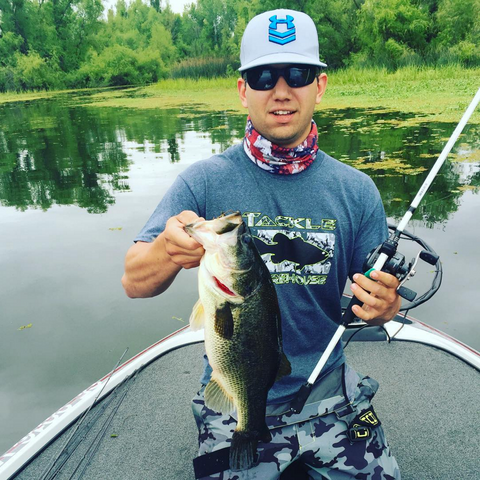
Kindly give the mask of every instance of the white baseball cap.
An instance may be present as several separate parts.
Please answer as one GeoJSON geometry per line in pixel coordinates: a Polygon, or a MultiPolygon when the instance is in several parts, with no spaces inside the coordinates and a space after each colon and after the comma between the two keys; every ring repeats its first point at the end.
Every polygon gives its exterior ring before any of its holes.
{"type": "Polygon", "coordinates": [[[248,23],[242,38],[240,55],[241,65],[239,72],[258,66],[276,64],[301,64],[314,65],[320,67],[328,66],[319,60],[318,34],[313,20],[306,13],[285,9],[278,9],[259,14],[248,23]]]}

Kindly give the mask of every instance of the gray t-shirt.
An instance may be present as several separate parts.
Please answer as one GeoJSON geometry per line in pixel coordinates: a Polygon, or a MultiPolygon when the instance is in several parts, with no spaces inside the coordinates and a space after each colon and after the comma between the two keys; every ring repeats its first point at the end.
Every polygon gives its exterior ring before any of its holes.
{"type": "MultiPolygon", "coordinates": [[[[278,175],[262,170],[247,157],[241,145],[237,145],[207,160],[197,162],[180,174],[163,198],[135,241],[151,242],[162,232],[168,219],[184,210],[191,210],[208,220],[228,211],[238,210],[242,212],[276,286],[281,314],[284,350],[292,365],[292,374],[275,383],[269,393],[269,403],[279,403],[291,399],[311,373],[341,320],[341,299],[347,277],[362,271],[362,266],[367,254],[387,237],[388,232],[384,210],[378,190],[371,179],[363,173],[336,160],[319,150],[315,162],[303,172],[292,175],[278,175]]],[[[344,362],[342,346],[338,344],[324,369],[325,374],[344,362]]],[[[207,381],[210,371],[207,367],[203,382],[207,381]]]]}

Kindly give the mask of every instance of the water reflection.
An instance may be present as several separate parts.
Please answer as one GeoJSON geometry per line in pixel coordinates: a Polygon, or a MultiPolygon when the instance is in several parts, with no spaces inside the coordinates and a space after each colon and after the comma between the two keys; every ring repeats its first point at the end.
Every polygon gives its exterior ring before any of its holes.
{"type": "Polygon", "coordinates": [[[23,210],[32,207],[47,210],[53,205],[77,205],[93,213],[102,213],[115,202],[112,190],[128,189],[125,175],[130,163],[122,148],[122,142],[117,133],[116,126],[84,109],[67,108],[57,101],[44,101],[43,102],[17,103],[4,106],[0,109],[0,124],[2,128],[0,136],[0,203],[23,210]]]}
{"type": "MultiPolygon", "coordinates": [[[[46,100],[5,104],[0,109],[0,204],[23,210],[30,208],[48,209],[53,205],[76,205],[92,213],[104,213],[115,201],[115,192],[128,191],[131,162],[125,148],[126,142],[133,142],[140,152],[148,146],[158,155],[165,154],[171,163],[181,162],[186,132],[197,132],[209,143],[223,150],[243,137],[245,116],[226,112],[207,112],[192,108],[156,110],[141,110],[114,108],[91,108],[85,101],[84,94],[61,96],[46,100]]],[[[403,215],[454,128],[453,124],[419,123],[419,117],[377,109],[369,110],[348,109],[331,111],[319,111],[314,115],[319,128],[320,147],[327,153],[369,174],[375,181],[381,193],[388,216],[398,218],[403,215]]],[[[478,191],[480,184],[480,153],[479,127],[469,126],[453,155],[443,168],[416,215],[428,225],[445,222],[451,213],[456,211],[466,188],[478,191]]]]}
{"type": "MultiPolygon", "coordinates": [[[[185,324],[198,297],[196,270],[182,271],[166,295],[136,303],[125,296],[120,283],[126,250],[177,174],[189,164],[238,142],[243,136],[245,116],[226,112],[207,112],[197,108],[146,110],[92,107],[92,92],[80,92],[46,100],[0,105],[0,242],[3,246],[0,252],[0,323],[3,343],[0,352],[0,384],[4,386],[0,400],[0,454],[58,408],[109,371],[128,345],[132,356],[185,324]],[[32,324],[33,328],[18,330],[22,325],[32,324]]],[[[414,312],[416,317],[479,349],[480,337],[478,327],[477,276],[479,225],[476,221],[480,203],[480,160],[479,126],[469,126],[418,211],[419,219],[408,226],[440,253],[446,274],[441,294],[414,312]]],[[[418,118],[376,110],[319,111],[314,115],[319,127],[321,149],[371,175],[379,187],[389,217],[402,216],[455,126],[450,124],[418,123],[418,118]]],[[[423,268],[408,287],[422,292],[432,273],[423,268]]]]}
{"type": "MultiPolygon", "coordinates": [[[[320,114],[317,123],[322,123],[322,133],[321,142],[322,148],[337,158],[363,171],[372,177],[380,191],[387,215],[395,219],[401,218],[421,186],[456,125],[445,123],[419,123],[418,117],[402,113],[384,111],[380,109],[365,111],[350,109],[341,111],[332,111],[330,115],[320,114]]],[[[480,169],[480,129],[478,125],[466,127],[459,143],[441,170],[416,213],[414,218],[423,220],[424,224],[431,227],[435,224],[445,222],[457,209],[465,189],[472,189],[478,192],[480,169]],[[468,170],[462,169],[465,161],[470,161],[468,170]]]]}

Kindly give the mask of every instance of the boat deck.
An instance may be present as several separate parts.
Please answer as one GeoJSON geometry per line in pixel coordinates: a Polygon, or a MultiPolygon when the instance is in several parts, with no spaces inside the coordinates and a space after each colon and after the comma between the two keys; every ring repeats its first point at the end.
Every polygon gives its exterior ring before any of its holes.
{"type": "MultiPolygon", "coordinates": [[[[479,372],[455,357],[435,348],[416,343],[376,341],[352,341],[346,350],[349,363],[360,372],[380,381],[380,388],[374,400],[375,409],[382,422],[390,444],[399,464],[404,480],[478,479],[480,442],[478,400],[480,396],[479,372]]],[[[202,367],[203,343],[186,346],[167,353],[127,380],[90,411],[72,439],[72,445],[78,438],[79,445],[66,460],[63,468],[55,478],[64,478],[141,480],[190,480],[194,478],[192,464],[197,448],[197,432],[190,408],[190,401],[198,388],[202,367]]],[[[25,480],[39,480],[63,447],[75,426],[72,426],[14,478],[25,480]]]]}

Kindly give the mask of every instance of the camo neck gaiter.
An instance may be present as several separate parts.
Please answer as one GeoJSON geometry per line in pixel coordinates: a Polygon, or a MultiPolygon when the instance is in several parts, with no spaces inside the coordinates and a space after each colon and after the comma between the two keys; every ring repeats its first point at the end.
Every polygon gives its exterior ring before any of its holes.
{"type": "Polygon", "coordinates": [[[310,133],[303,143],[293,148],[282,147],[274,144],[265,138],[259,133],[254,128],[250,118],[248,116],[243,145],[247,156],[257,165],[261,168],[273,174],[295,174],[303,171],[312,164],[316,157],[318,146],[317,142],[318,138],[318,133],[316,123],[312,120],[312,127],[310,133]]]}

